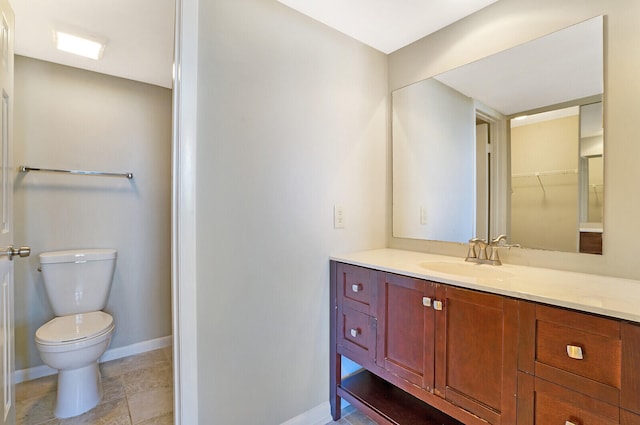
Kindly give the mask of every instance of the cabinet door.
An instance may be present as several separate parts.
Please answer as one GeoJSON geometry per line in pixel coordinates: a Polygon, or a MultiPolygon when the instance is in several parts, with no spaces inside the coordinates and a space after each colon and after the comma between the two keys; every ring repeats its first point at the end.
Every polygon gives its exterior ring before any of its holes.
{"type": "Polygon", "coordinates": [[[434,311],[431,307],[431,301],[435,294],[435,283],[391,274],[379,273],[378,296],[378,335],[377,364],[391,374],[429,390],[433,388],[434,380],[434,311]]]}
{"type": "Polygon", "coordinates": [[[436,393],[457,405],[477,415],[492,424],[514,424],[516,419],[517,337],[517,301],[500,296],[438,285],[436,299],[442,302],[442,311],[436,311],[436,393]]]}
{"type": "MultiPolygon", "coordinates": [[[[633,411],[636,415],[640,415],[640,325],[628,323],[623,323],[621,327],[622,339],[622,378],[620,398],[621,408],[633,411]]],[[[637,416],[633,418],[640,424],[637,416]]],[[[634,423],[630,418],[629,423],[634,423]]]]}

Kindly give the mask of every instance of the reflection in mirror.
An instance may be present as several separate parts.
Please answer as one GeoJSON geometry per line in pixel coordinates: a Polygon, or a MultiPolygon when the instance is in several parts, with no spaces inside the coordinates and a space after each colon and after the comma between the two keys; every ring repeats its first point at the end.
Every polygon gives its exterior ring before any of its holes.
{"type": "Polygon", "coordinates": [[[393,121],[393,237],[463,242],[475,236],[488,239],[503,233],[509,234],[509,241],[526,247],[574,252],[594,252],[582,249],[580,230],[586,228],[602,237],[602,207],[604,183],[602,173],[603,17],[592,19],[428,79],[394,91],[392,97],[393,121]],[[547,113],[543,121],[527,125],[512,118],[525,114],[531,116],[555,110],[552,120],[547,113]],[[460,108],[454,114],[449,106],[451,99],[459,99],[460,108]],[[590,152],[599,137],[600,154],[590,152]],[[434,94],[434,87],[439,87],[439,95],[434,94]],[[586,129],[591,124],[596,130],[586,129]]]}
{"type": "Polygon", "coordinates": [[[579,165],[580,187],[580,211],[579,215],[580,225],[579,252],[597,254],[602,254],[603,213],[604,183],[603,157],[604,151],[603,122],[603,111],[602,102],[580,106],[580,161],[579,165]]]}
{"type": "Polygon", "coordinates": [[[429,79],[413,85],[410,89],[398,90],[393,93],[393,133],[394,153],[393,158],[394,236],[465,242],[473,235],[475,208],[474,165],[473,161],[474,107],[473,101],[434,79],[429,79]],[[421,160],[430,157],[429,164],[421,160]]]}
{"type": "Polygon", "coordinates": [[[511,120],[511,233],[512,239],[527,247],[573,252],[601,253],[603,180],[602,157],[603,151],[602,102],[559,109],[542,113],[519,117],[511,120]]]}
{"type": "Polygon", "coordinates": [[[511,160],[512,182],[511,205],[511,238],[524,246],[562,251],[577,251],[578,207],[578,159],[580,129],[579,122],[579,106],[567,108],[533,115],[511,120],[511,160]]]}

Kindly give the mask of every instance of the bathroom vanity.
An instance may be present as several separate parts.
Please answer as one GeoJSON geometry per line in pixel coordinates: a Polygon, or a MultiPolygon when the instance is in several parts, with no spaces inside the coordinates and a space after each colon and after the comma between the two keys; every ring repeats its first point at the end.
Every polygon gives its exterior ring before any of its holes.
{"type": "Polygon", "coordinates": [[[615,424],[640,425],[640,281],[512,265],[494,266],[466,263],[459,258],[389,249],[383,249],[331,257],[331,361],[330,380],[332,417],[337,420],[340,416],[341,398],[346,400],[382,424],[439,424],[564,425],[615,424]],[[341,376],[341,361],[343,356],[361,365],[362,370],[346,378],[341,376]]]}

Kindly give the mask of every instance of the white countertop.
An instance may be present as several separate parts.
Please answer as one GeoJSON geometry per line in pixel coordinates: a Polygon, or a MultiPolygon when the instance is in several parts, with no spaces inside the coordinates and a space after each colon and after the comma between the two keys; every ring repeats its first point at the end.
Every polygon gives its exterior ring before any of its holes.
{"type": "Polygon", "coordinates": [[[468,263],[462,258],[391,249],[381,249],[331,256],[332,260],[398,274],[449,284],[456,286],[564,307],[632,321],[640,323],[640,281],[582,273],[562,271],[540,268],[505,264],[498,266],[468,263]]]}

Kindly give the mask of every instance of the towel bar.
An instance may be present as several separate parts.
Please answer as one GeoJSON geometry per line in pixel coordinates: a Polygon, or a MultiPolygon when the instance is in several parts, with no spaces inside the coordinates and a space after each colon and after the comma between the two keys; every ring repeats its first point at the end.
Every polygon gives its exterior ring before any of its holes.
{"type": "Polygon", "coordinates": [[[100,176],[117,177],[125,177],[128,179],[133,179],[133,173],[120,173],[102,172],[92,171],[74,170],[54,169],[40,168],[25,166],[21,166],[17,169],[20,172],[39,171],[44,172],[52,172],[65,173],[85,175],[100,176]]]}

